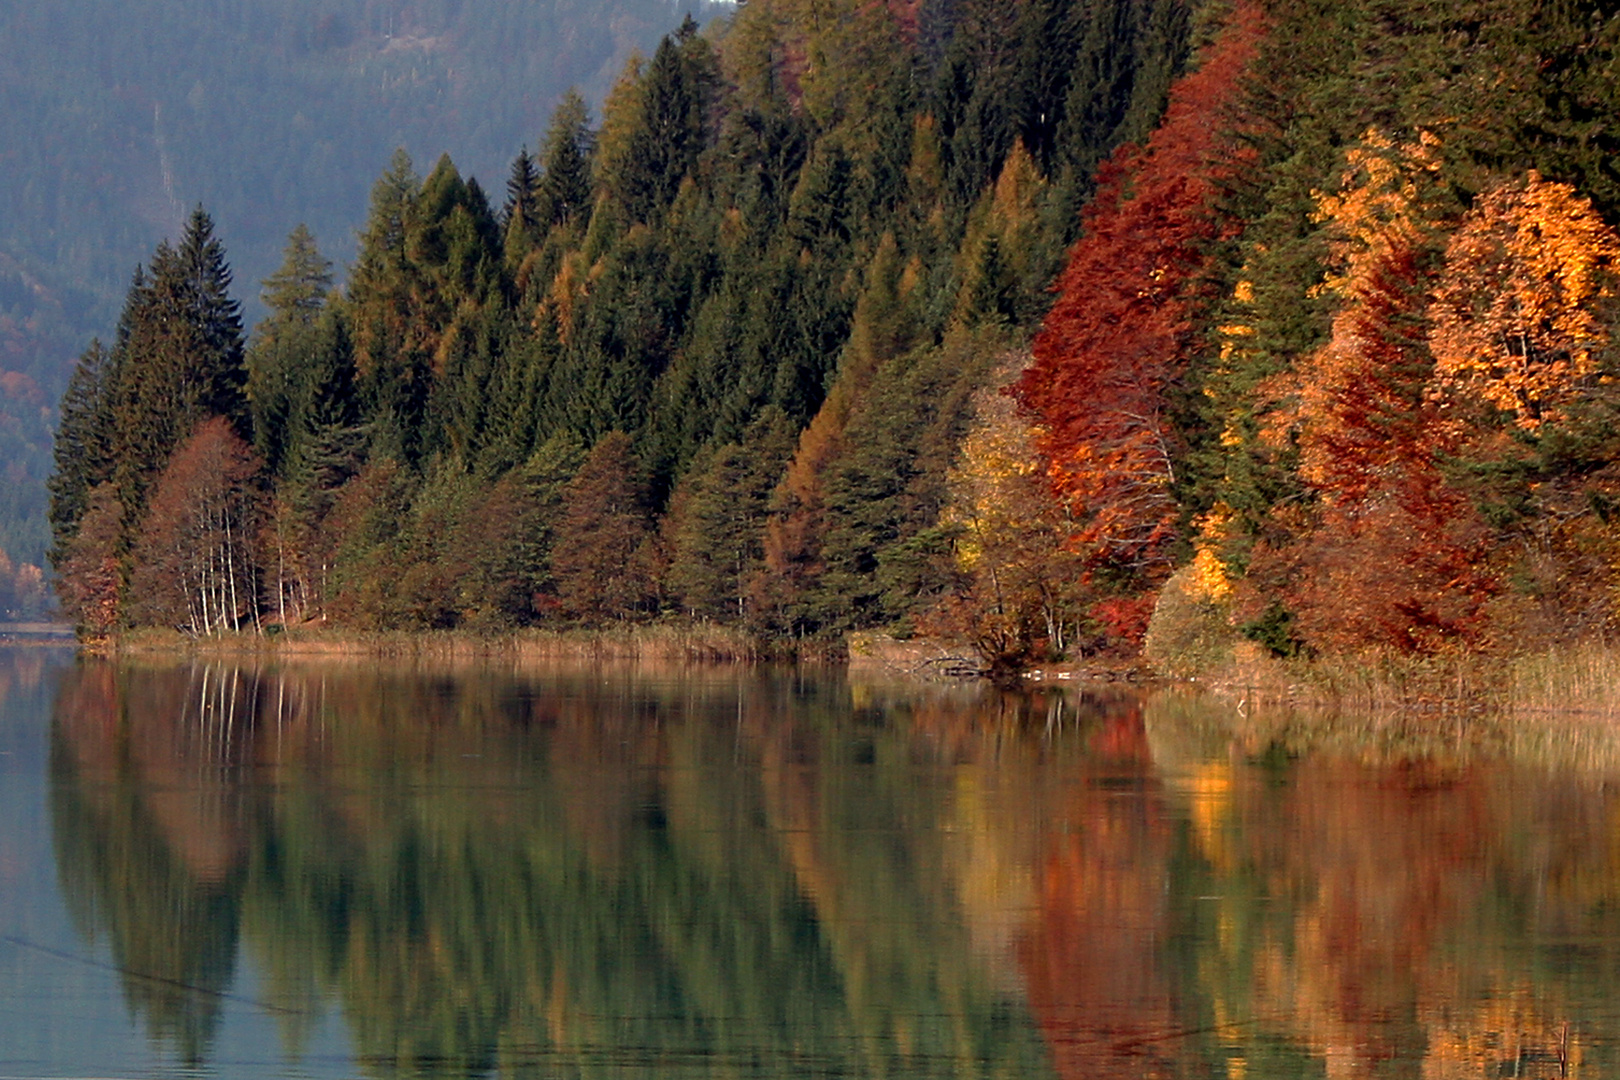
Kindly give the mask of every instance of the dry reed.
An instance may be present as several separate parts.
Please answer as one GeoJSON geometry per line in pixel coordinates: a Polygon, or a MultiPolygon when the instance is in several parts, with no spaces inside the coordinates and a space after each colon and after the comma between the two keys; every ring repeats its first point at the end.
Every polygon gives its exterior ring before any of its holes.
{"type": "Polygon", "coordinates": [[[730,628],[700,624],[628,624],[603,629],[523,630],[492,634],[463,631],[389,631],[371,632],[299,627],[280,634],[262,635],[249,632],[197,638],[170,631],[130,631],[108,644],[107,651],[123,654],[248,655],[260,658],[377,657],[429,659],[487,658],[586,661],[648,661],[702,663],[756,663],[774,658],[756,637],[730,628]]]}

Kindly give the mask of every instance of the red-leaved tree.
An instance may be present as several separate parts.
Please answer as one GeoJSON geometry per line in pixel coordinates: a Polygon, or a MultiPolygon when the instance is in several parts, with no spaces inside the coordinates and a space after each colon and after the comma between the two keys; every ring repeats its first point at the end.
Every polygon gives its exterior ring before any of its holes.
{"type": "Polygon", "coordinates": [[[1044,432],[1040,446],[1049,463],[1051,481],[1080,524],[1078,541],[1093,568],[1106,568],[1139,586],[1149,586],[1169,573],[1179,511],[1172,492],[1179,449],[1169,413],[1169,393],[1184,370],[1194,341],[1195,319],[1205,293],[1200,283],[1209,245],[1225,228],[1213,208],[1220,184],[1242,165],[1243,153],[1222,136],[1222,115],[1264,34],[1264,20],[1257,4],[1240,2],[1196,70],[1174,85],[1166,118],[1143,148],[1122,147],[1100,171],[1097,194],[1083,216],[1083,232],[1056,287],[1059,295],[1035,343],[1035,360],[1015,389],[1020,399],[1038,418],[1044,432]]]}
{"type": "Polygon", "coordinates": [[[1428,341],[1428,305],[1438,279],[1451,212],[1440,177],[1438,145],[1430,135],[1400,144],[1374,130],[1347,154],[1347,167],[1338,193],[1322,196],[1318,218],[1329,232],[1332,260],[1327,286],[1338,302],[1329,341],[1277,384],[1293,397],[1293,434],[1299,445],[1301,477],[1320,500],[1310,520],[1291,522],[1296,539],[1274,551],[1262,548],[1250,569],[1263,577],[1284,567],[1286,599],[1307,644],[1328,651],[1353,652],[1373,646],[1423,654],[1478,640],[1485,630],[1484,603],[1494,589],[1486,556],[1490,533],[1465,495],[1446,479],[1440,463],[1459,449],[1463,433],[1446,398],[1433,392],[1435,368],[1428,341]]]}

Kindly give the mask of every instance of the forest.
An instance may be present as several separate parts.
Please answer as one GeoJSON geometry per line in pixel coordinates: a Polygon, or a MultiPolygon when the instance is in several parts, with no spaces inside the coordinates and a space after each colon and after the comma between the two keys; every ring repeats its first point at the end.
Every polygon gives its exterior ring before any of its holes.
{"type": "Polygon", "coordinates": [[[62,603],[88,637],[153,625],[200,635],[323,624],[362,630],[687,623],[729,626],[782,648],[830,649],[857,628],[969,641],[1002,670],[1046,659],[1149,654],[1170,669],[1215,641],[1244,640],[1275,654],[1535,649],[1602,635],[1613,620],[1620,551],[1614,344],[1620,177],[1616,172],[1615,6],[1532,0],[1436,7],[1418,0],[754,0],[702,31],[691,21],[625,70],[594,119],[578,94],[560,104],[539,147],[516,152],[503,186],[487,188],[442,156],[424,173],[401,151],[374,185],[357,257],[341,289],[309,229],[295,229],[261,295],[267,316],[247,334],[222,239],[204,208],[133,277],[115,335],[83,352],[61,405],[49,509],[62,603]]]}
{"type": "MultiPolygon", "coordinates": [[[[651,50],[688,10],[702,21],[732,8],[696,0],[483,0],[154,0],[112,5],[96,0],[60,0],[48,5],[10,4],[0,10],[0,147],[0,204],[7,208],[0,240],[0,462],[0,550],[18,567],[43,567],[50,540],[46,491],[56,410],[75,357],[92,337],[112,328],[132,271],[163,237],[177,237],[192,206],[202,201],[228,238],[239,281],[255,283],[241,298],[252,322],[260,317],[256,283],[276,268],[289,227],[304,220],[341,262],[349,261],[371,181],[397,145],[425,155],[446,150],[481,174],[500,170],[524,139],[532,146],[553,106],[573,84],[591,101],[600,102],[630,55],[651,50]]],[[[0,585],[0,612],[37,606],[7,595],[0,585]]]]}

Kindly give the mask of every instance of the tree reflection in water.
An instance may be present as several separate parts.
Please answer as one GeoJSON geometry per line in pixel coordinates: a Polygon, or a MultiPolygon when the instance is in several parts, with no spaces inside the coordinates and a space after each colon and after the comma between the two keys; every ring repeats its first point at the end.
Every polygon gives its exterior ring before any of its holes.
{"type": "Polygon", "coordinates": [[[323,663],[276,670],[217,665],[131,667],[87,660],[66,676],[57,699],[52,794],[59,873],[81,932],[110,948],[131,1007],[152,1035],[189,1063],[208,1061],[241,954],[295,1057],[324,1011],[341,1011],[362,1066],[375,1072],[621,1075],[1166,1076],[1475,1075],[1510,1064],[1524,1075],[1614,1065],[1614,1048],[1596,1036],[1620,981],[1620,851],[1613,843],[1616,802],[1599,772],[1553,774],[1510,763],[1378,764],[1334,753],[1293,758],[1236,752],[1161,699],[871,686],[793,672],[463,669],[323,663]]]}

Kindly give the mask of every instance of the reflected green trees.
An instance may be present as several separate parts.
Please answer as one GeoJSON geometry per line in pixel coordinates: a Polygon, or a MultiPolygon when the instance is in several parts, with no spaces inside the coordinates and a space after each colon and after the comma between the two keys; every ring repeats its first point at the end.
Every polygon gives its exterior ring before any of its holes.
{"type": "Polygon", "coordinates": [[[1609,774],[1495,760],[1375,760],[1342,753],[1289,755],[1162,698],[1000,694],[971,688],[892,688],[784,673],[392,668],[334,662],[280,671],[212,666],[134,667],[84,661],[60,685],[53,739],[53,812],[60,876],[84,936],[107,947],[147,1031],[187,1061],[207,1063],[225,1006],[247,993],[276,1017],[294,1058],[323,1014],[340,1013],[362,1067],[374,1074],[1008,1076],[1476,1076],[1506,1067],[1604,1074],[1620,1064],[1602,1033],[1620,996],[1620,803],[1609,774]]]}
{"type": "Polygon", "coordinates": [[[949,1076],[1040,1075],[1046,1055],[1017,996],[968,945],[968,927],[939,873],[946,832],[931,818],[929,786],[949,788],[949,773],[917,769],[912,745],[883,723],[851,723],[841,687],[781,678],[705,676],[636,682],[587,673],[539,682],[489,671],[472,678],[331,668],[289,674],[192,668],[132,669],[86,663],[63,686],[55,731],[55,821],[62,879],[86,936],[109,941],[131,1004],[154,1034],[190,1060],[205,1058],[238,941],[262,975],[264,1004],[278,1011],[292,1053],[323,1009],[340,1009],[362,1062],[385,1073],[402,1066],[454,1073],[656,1073],[747,1074],[804,1072],[949,1076]]]}

